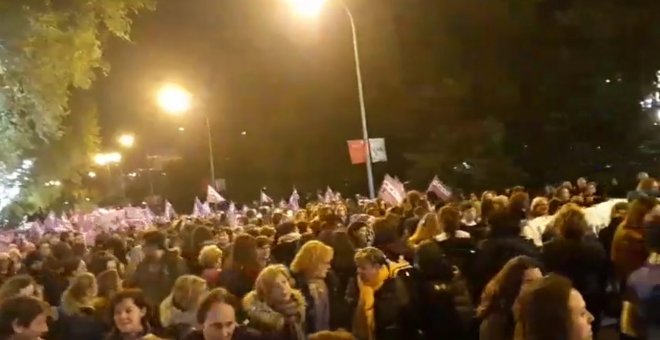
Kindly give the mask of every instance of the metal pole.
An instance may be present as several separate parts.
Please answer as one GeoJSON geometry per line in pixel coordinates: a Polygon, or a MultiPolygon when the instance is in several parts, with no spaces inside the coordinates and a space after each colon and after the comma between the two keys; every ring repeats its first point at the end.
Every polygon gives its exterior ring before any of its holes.
{"type": "Polygon", "coordinates": [[[366,110],[364,95],[362,78],[360,64],[358,45],[356,28],[352,13],[344,1],[339,1],[348,17],[352,32],[353,47],[355,62],[355,67],[358,89],[362,128],[363,140],[365,145],[367,178],[368,182],[370,198],[375,198],[375,190],[374,186],[372,164],[370,150],[369,137],[367,125],[366,110]]]}
{"type": "Polygon", "coordinates": [[[211,186],[215,188],[215,175],[214,162],[212,140],[212,135],[210,122],[207,114],[204,115],[205,118],[207,130],[208,137],[209,155],[210,171],[211,179],[210,184],[211,182],[211,186]]]}

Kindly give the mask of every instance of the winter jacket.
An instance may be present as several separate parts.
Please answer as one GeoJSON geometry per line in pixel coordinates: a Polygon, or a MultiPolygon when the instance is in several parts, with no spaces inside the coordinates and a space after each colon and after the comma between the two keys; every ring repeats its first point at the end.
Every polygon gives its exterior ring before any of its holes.
{"type": "MultiPolygon", "coordinates": [[[[419,285],[419,276],[411,266],[397,268],[390,271],[390,276],[374,294],[374,303],[375,339],[380,340],[413,340],[419,338],[419,307],[418,303],[419,297],[417,289],[419,285]]],[[[346,295],[352,315],[356,314],[360,296],[357,280],[351,280],[346,295]]],[[[388,264],[391,269],[393,264],[388,264]]]]}
{"type": "Polygon", "coordinates": [[[649,255],[645,242],[645,231],[643,227],[621,225],[615,232],[611,250],[611,257],[616,276],[622,283],[634,271],[642,266],[645,262],[649,255]]]}
{"type": "MultiPolygon", "coordinates": [[[[330,330],[341,328],[346,328],[350,322],[349,317],[350,315],[348,305],[345,300],[345,290],[341,292],[337,277],[332,272],[328,272],[325,281],[328,292],[328,299],[330,310],[330,318],[329,322],[330,330]]],[[[308,335],[322,330],[315,329],[316,323],[316,317],[315,300],[312,295],[309,285],[303,275],[295,275],[294,278],[297,290],[298,288],[306,301],[306,315],[305,320],[306,328],[305,330],[308,335]]]]}
{"type": "Polygon", "coordinates": [[[587,308],[591,314],[595,316],[597,321],[593,323],[594,330],[598,329],[599,317],[605,306],[605,292],[607,277],[607,263],[606,254],[602,246],[598,241],[585,238],[579,240],[563,239],[558,239],[547,244],[543,247],[542,259],[547,271],[560,274],[572,280],[574,288],[580,292],[584,298],[587,308]]]}
{"type": "Polygon", "coordinates": [[[129,286],[134,286],[143,290],[147,300],[153,308],[157,308],[160,304],[170,293],[177,278],[188,273],[187,267],[184,260],[174,252],[168,252],[160,260],[156,261],[145,259],[137,266],[137,269],[132,278],[129,282],[129,286]]]}
{"type": "Polygon", "coordinates": [[[258,297],[256,291],[249,292],[242,300],[242,305],[249,321],[249,325],[269,339],[278,340],[305,340],[305,300],[302,294],[297,290],[292,290],[292,297],[297,309],[297,321],[293,322],[286,319],[284,315],[274,309],[258,297]]]}
{"type": "Polygon", "coordinates": [[[239,270],[235,268],[227,268],[220,273],[218,280],[218,286],[226,289],[235,296],[240,299],[241,299],[254,288],[254,284],[256,279],[256,275],[252,275],[243,270],[239,270]]]}
{"type": "Polygon", "coordinates": [[[472,292],[472,297],[476,306],[479,303],[482,290],[486,285],[501,269],[510,259],[520,255],[525,255],[537,258],[539,257],[539,252],[532,242],[521,237],[515,236],[510,237],[496,237],[487,239],[478,246],[478,251],[472,271],[473,276],[468,279],[472,292]]]}
{"type": "Polygon", "coordinates": [[[71,313],[61,306],[57,308],[58,313],[58,317],[53,331],[55,339],[94,340],[102,339],[109,328],[105,323],[95,317],[95,312],[93,308],[87,306],[81,307],[74,313],[71,313]]]}
{"type": "Polygon", "coordinates": [[[177,335],[177,336],[185,334],[197,324],[195,311],[182,311],[175,306],[173,302],[173,296],[169,295],[159,306],[159,317],[161,326],[167,330],[169,334],[177,335]]]}

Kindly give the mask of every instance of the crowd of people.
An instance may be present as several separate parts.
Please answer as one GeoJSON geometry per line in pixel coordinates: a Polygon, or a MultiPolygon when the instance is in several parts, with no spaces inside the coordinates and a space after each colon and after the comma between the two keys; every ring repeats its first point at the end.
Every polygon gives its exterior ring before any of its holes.
{"type": "Polygon", "coordinates": [[[606,199],[597,194],[597,185],[580,178],[575,187],[569,182],[533,198],[522,186],[499,194],[493,191],[444,203],[428,193],[409,191],[401,204],[392,207],[381,200],[337,200],[333,202],[311,202],[296,212],[265,206],[249,210],[238,218],[238,226],[230,227],[225,213],[219,212],[210,218],[183,218],[143,230],[128,229],[98,234],[93,245],[87,245],[79,232],[46,233],[37,239],[16,241],[0,257],[0,339],[37,339],[114,340],[151,339],[200,340],[350,340],[444,339],[523,340],[587,340],[597,337],[605,318],[616,320],[617,329],[623,339],[660,339],[660,206],[656,197],[658,182],[644,177],[627,202],[614,204],[609,225],[599,230],[588,224],[583,209],[606,199]]]}

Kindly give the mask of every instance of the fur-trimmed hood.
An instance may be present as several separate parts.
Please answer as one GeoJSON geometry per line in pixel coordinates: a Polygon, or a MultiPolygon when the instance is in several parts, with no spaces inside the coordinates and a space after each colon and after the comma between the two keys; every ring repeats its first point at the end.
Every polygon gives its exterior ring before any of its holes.
{"type": "Polygon", "coordinates": [[[162,327],[167,327],[174,326],[178,324],[184,324],[194,326],[196,323],[196,316],[195,311],[183,311],[179,309],[175,306],[173,302],[173,297],[171,293],[159,306],[159,316],[162,327]]]}
{"type": "MultiPolygon", "coordinates": [[[[242,303],[243,309],[245,310],[251,326],[257,329],[265,331],[280,331],[284,328],[285,322],[285,317],[281,314],[269,306],[266,302],[259,299],[257,295],[256,291],[252,291],[243,298],[242,303]]],[[[296,303],[301,326],[304,323],[306,302],[304,297],[300,291],[293,289],[292,292],[292,298],[296,303]]]]}

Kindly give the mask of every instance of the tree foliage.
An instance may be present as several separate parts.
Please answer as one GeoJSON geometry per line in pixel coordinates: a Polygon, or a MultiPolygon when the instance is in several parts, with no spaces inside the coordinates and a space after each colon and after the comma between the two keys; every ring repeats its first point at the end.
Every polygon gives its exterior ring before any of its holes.
{"type": "Polygon", "coordinates": [[[155,0],[72,0],[60,1],[38,0],[0,1],[0,133],[3,137],[0,146],[0,162],[10,164],[15,163],[23,152],[60,137],[63,133],[62,124],[69,111],[68,102],[72,89],[88,89],[99,71],[105,73],[109,71],[109,66],[103,59],[103,46],[107,38],[114,37],[128,40],[132,15],[141,10],[154,8],[155,0]]]}

